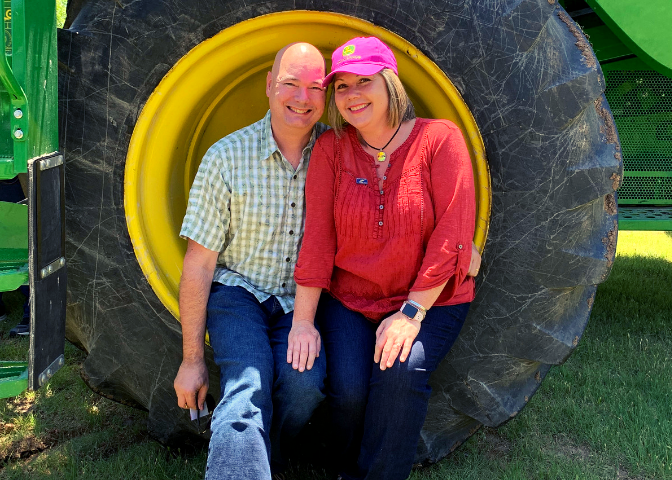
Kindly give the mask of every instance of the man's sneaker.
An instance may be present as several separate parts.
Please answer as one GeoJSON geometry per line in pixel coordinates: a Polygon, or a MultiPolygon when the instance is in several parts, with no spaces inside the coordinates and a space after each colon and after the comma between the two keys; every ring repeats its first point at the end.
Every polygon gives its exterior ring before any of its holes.
{"type": "Polygon", "coordinates": [[[10,338],[14,338],[18,336],[28,336],[30,333],[30,329],[29,318],[24,318],[20,323],[10,330],[9,335],[10,338]]]}

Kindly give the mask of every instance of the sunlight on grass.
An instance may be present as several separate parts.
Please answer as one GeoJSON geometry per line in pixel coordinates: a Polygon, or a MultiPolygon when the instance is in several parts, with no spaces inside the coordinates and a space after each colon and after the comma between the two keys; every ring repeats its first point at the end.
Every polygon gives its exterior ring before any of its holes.
{"type": "Polygon", "coordinates": [[[632,256],[637,255],[647,257],[659,257],[672,261],[672,232],[648,231],[622,231],[618,233],[617,256],[632,256]]]}

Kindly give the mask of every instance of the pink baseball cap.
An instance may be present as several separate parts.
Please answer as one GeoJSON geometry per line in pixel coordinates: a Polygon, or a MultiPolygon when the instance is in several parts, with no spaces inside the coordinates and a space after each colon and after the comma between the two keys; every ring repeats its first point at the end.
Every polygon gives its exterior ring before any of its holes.
{"type": "Polygon", "coordinates": [[[391,69],[398,75],[397,63],[394,55],[389,47],[376,37],[358,37],[350,40],[336,49],[332,55],[332,71],[327,75],[323,81],[322,86],[325,87],[332,81],[334,75],[339,72],[346,72],[361,75],[373,75],[387,68],[391,69]]]}

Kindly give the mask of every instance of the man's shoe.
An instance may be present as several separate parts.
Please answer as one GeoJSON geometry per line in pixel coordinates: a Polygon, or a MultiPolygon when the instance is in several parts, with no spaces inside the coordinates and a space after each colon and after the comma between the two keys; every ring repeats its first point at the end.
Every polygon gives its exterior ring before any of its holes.
{"type": "Polygon", "coordinates": [[[25,318],[23,321],[10,330],[9,335],[10,338],[14,338],[18,336],[28,336],[30,333],[30,328],[29,321],[25,321],[25,318]]]}

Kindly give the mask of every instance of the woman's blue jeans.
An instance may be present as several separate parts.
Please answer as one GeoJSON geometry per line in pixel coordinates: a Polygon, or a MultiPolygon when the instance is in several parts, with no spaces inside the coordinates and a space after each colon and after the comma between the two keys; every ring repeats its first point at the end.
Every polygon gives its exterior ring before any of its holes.
{"type": "Polygon", "coordinates": [[[274,296],[261,303],[245,289],[213,283],[207,309],[207,326],[215,360],[221,371],[221,397],[212,417],[211,428],[212,432],[206,470],[206,479],[259,480],[271,480],[271,461],[274,469],[284,464],[284,450],[308,422],[314,410],[325,397],[324,379],[326,374],[326,359],[322,350],[312,369],[300,372],[286,362],[288,337],[292,322],[292,313],[285,314],[274,296]]]}
{"type": "Polygon", "coordinates": [[[449,351],[462,328],[470,304],[434,307],[429,310],[407,360],[403,364],[397,359],[393,366],[383,371],[373,362],[376,326],[362,315],[346,308],[337,300],[325,294],[321,297],[318,313],[323,343],[327,356],[327,397],[340,469],[344,479],[391,480],[404,480],[410,474],[422,426],[426,416],[431,389],[427,382],[431,374],[449,351]]]}

